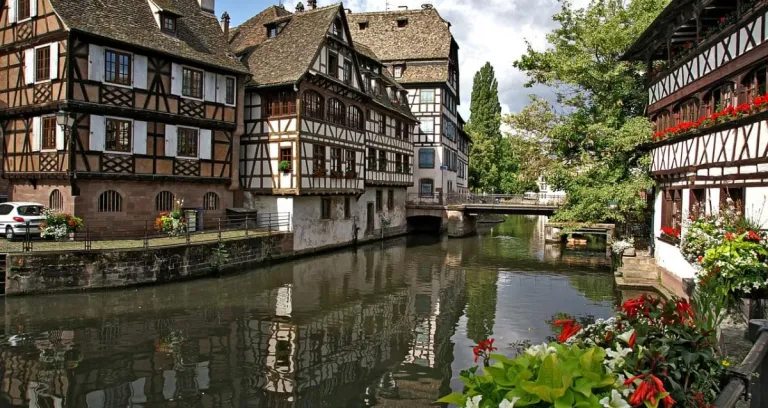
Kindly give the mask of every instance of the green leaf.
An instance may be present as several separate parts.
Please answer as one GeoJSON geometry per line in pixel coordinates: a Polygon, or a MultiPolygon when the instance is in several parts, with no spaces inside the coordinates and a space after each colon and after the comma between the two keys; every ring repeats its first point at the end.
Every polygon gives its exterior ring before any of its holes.
{"type": "Polygon", "coordinates": [[[452,393],[441,398],[434,402],[439,403],[443,403],[454,404],[460,407],[464,407],[466,405],[467,397],[459,393],[452,393]]]}
{"type": "Polygon", "coordinates": [[[550,353],[543,361],[538,373],[538,377],[535,383],[528,381],[523,382],[522,386],[525,391],[537,395],[543,400],[551,403],[565,395],[565,393],[568,387],[563,385],[564,379],[567,378],[570,380],[570,375],[561,372],[559,368],[556,356],[550,353]]]}
{"type": "Polygon", "coordinates": [[[568,389],[564,396],[555,400],[554,405],[555,408],[570,408],[573,406],[574,402],[574,396],[573,391],[569,390],[568,389]]]}
{"type": "Polygon", "coordinates": [[[520,398],[515,404],[516,407],[520,407],[537,404],[542,400],[539,396],[527,392],[521,388],[517,388],[510,391],[505,395],[505,399],[511,401],[515,398],[520,398]]]}

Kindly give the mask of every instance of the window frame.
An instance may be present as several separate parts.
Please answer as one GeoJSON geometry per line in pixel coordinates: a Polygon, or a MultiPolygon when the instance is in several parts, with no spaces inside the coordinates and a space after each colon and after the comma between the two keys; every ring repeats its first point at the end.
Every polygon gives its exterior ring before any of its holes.
{"type": "Polygon", "coordinates": [[[353,129],[361,131],[365,131],[365,118],[362,109],[354,105],[349,105],[347,108],[347,126],[353,129]]]}
{"type": "Polygon", "coordinates": [[[423,103],[434,104],[436,99],[436,93],[434,89],[422,89],[419,94],[420,98],[420,103],[423,103]],[[424,96],[426,91],[427,95],[431,95],[430,101],[426,101],[424,96]]]}
{"type": "Polygon", "coordinates": [[[51,60],[51,44],[45,44],[34,48],[34,82],[35,84],[48,82],[53,81],[50,74],[51,60]],[[42,51],[48,52],[47,65],[43,71],[47,77],[41,80],[38,75],[41,70],[38,65],[39,61],[38,53],[42,51]]]}
{"type": "Polygon", "coordinates": [[[339,60],[339,56],[337,52],[332,51],[328,51],[327,67],[328,75],[334,78],[339,79],[339,75],[338,71],[339,69],[338,64],[339,60]],[[332,59],[336,64],[331,64],[332,59]],[[335,69],[331,70],[332,67],[335,67],[335,69]]]}
{"type": "Polygon", "coordinates": [[[430,178],[423,178],[419,180],[419,191],[418,193],[420,197],[433,197],[435,193],[435,186],[434,179],[430,178]],[[430,190],[428,194],[424,193],[424,188],[425,184],[429,184],[430,186],[430,190]]]}
{"type": "Polygon", "coordinates": [[[381,190],[376,190],[375,195],[375,209],[377,213],[383,212],[383,191],[381,190]]]}
{"type": "Polygon", "coordinates": [[[419,131],[420,129],[421,134],[428,135],[434,135],[435,133],[435,118],[433,117],[421,117],[420,120],[419,131]],[[428,131],[423,128],[424,123],[431,123],[431,129],[428,131]]]}
{"type": "Polygon", "coordinates": [[[219,196],[216,192],[211,191],[204,193],[203,200],[203,211],[221,211],[221,200],[219,196]]]}
{"type": "Polygon", "coordinates": [[[342,81],[346,84],[351,84],[352,74],[353,68],[352,64],[350,60],[344,59],[342,63],[342,81]]]}
{"type": "Polygon", "coordinates": [[[346,126],[347,113],[346,106],[342,101],[337,98],[328,98],[328,107],[327,111],[326,120],[330,123],[342,126],[346,126]]]}
{"type": "Polygon", "coordinates": [[[312,89],[308,89],[302,92],[302,106],[301,110],[303,117],[306,117],[318,120],[325,120],[325,98],[318,92],[312,89]],[[312,106],[312,109],[308,109],[308,106],[312,106]],[[309,97],[315,98],[310,101],[309,97]]]}
{"type": "Polygon", "coordinates": [[[396,78],[402,78],[404,70],[404,66],[401,64],[395,64],[397,65],[393,65],[393,77],[396,78]]]}
{"type": "Polygon", "coordinates": [[[313,157],[312,161],[313,167],[313,172],[317,172],[326,169],[325,162],[326,164],[326,146],[319,144],[313,144],[313,157]]]}
{"type": "Polygon", "coordinates": [[[57,151],[56,141],[57,137],[57,130],[58,124],[55,115],[41,116],[40,127],[40,151],[57,151]],[[46,122],[52,122],[53,127],[50,131],[51,135],[46,135],[46,122]],[[46,139],[52,140],[52,145],[47,147],[46,146],[46,139]]]}
{"type": "Polygon", "coordinates": [[[48,208],[55,211],[64,211],[64,198],[63,194],[60,189],[56,188],[49,193],[49,203],[48,208]],[[53,204],[60,204],[60,207],[55,205],[53,204]],[[54,203],[54,201],[55,200],[58,202],[54,203]]]}
{"type": "MultiPolygon", "coordinates": [[[[182,66],[181,91],[181,96],[185,98],[194,100],[203,101],[204,97],[204,83],[205,71],[187,66],[182,66]],[[185,86],[185,81],[186,75],[184,74],[188,71],[192,74],[199,74],[199,97],[195,95],[191,94],[186,94],[185,91],[190,91],[194,88],[187,89],[185,86]]],[[[190,81],[193,79],[190,75],[190,81]]],[[[192,85],[190,82],[190,86],[192,85]]]]}
{"type": "Polygon", "coordinates": [[[378,155],[377,164],[378,162],[378,171],[383,172],[387,172],[388,164],[387,150],[380,149],[378,155]]]}
{"type": "MultiPolygon", "coordinates": [[[[133,154],[133,147],[134,143],[133,132],[133,126],[134,124],[132,119],[128,119],[117,117],[113,117],[109,116],[105,117],[104,146],[104,152],[112,154],[120,154],[124,155],[133,154]],[[109,137],[109,121],[121,123],[127,123],[129,132],[129,146],[128,150],[123,150],[111,149],[108,147],[109,137]]],[[[117,135],[116,137],[115,148],[117,145],[117,135]]]]}
{"type": "MultiPolygon", "coordinates": [[[[16,0],[16,23],[24,22],[32,19],[33,17],[31,13],[32,8],[31,6],[32,2],[38,0],[16,0]],[[20,13],[22,9],[20,6],[21,1],[25,1],[27,6],[26,8],[27,16],[21,17],[20,13]]],[[[8,0],[11,1],[15,0],[8,0]]]]}
{"type": "Polygon", "coordinates": [[[420,169],[434,169],[435,167],[435,159],[436,155],[435,148],[419,148],[418,153],[419,170],[420,169]],[[427,153],[431,153],[431,166],[425,165],[422,164],[422,152],[427,153]]]}
{"type": "Polygon", "coordinates": [[[292,172],[293,160],[293,147],[289,146],[288,147],[280,146],[278,152],[278,169],[280,163],[286,160],[289,164],[288,172],[292,172]],[[287,161],[285,154],[286,150],[288,152],[287,161]]]}
{"type": "Polygon", "coordinates": [[[332,219],[332,205],[331,198],[327,197],[321,197],[321,219],[328,220],[332,219]]]}
{"type": "Polygon", "coordinates": [[[344,162],[345,172],[351,171],[357,173],[356,164],[356,152],[353,150],[347,149],[344,154],[345,154],[344,162]]]}
{"type": "Polygon", "coordinates": [[[367,160],[366,166],[367,170],[372,171],[378,171],[378,164],[377,160],[378,156],[377,148],[369,147],[367,151],[366,162],[367,160]]]}
{"type": "Polygon", "coordinates": [[[225,84],[224,88],[225,88],[224,104],[228,106],[236,106],[237,98],[237,79],[233,76],[225,76],[225,84]],[[230,95],[230,80],[232,85],[232,94],[230,95]],[[231,95],[231,103],[229,97],[230,97],[231,95]]]}
{"type": "Polygon", "coordinates": [[[342,151],[343,149],[339,147],[331,147],[330,156],[331,172],[343,173],[343,168],[342,151]]]}
{"type": "Polygon", "coordinates": [[[108,189],[103,191],[96,197],[97,201],[97,212],[102,213],[119,213],[123,212],[123,197],[121,193],[117,190],[112,189],[108,189]],[[111,198],[113,199],[111,203],[106,201],[111,198]],[[108,208],[108,204],[112,204],[112,206],[108,208]],[[109,193],[109,196],[106,195],[109,193]],[[109,209],[114,208],[116,209],[109,209]]]}
{"type": "Polygon", "coordinates": [[[133,88],[133,54],[109,48],[104,48],[104,83],[109,85],[129,88],[133,88]],[[128,57],[128,62],[127,83],[118,82],[117,79],[119,76],[120,63],[118,58],[123,57],[128,57]],[[111,81],[107,79],[109,74],[108,57],[109,52],[115,54],[115,60],[114,62],[115,66],[114,70],[115,80],[111,81]]]}
{"type": "Polygon", "coordinates": [[[351,219],[352,215],[351,206],[351,200],[349,196],[345,196],[344,199],[344,219],[351,219]]]}
{"type": "Polygon", "coordinates": [[[266,94],[262,96],[263,116],[265,118],[291,117],[296,115],[296,93],[293,91],[278,91],[280,92],[266,94]]]}
{"type": "Polygon", "coordinates": [[[394,192],[393,188],[388,190],[387,199],[387,210],[389,211],[393,211],[394,209],[394,192]]]}
{"type": "Polygon", "coordinates": [[[177,126],[177,140],[176,157],[187,159],[198,159],[200,152],[200,129],[191,127],[177,126]],[[181,145],[182,136],[181,138],[182,131],[187,132],[195,132],[194,142],[195,146],[195,154],[194,156],[182,154],[180,152],[181,145]]]}
{"type": "Polygon", "coordinates": [[[166,12],[162,12],[160,15],[160,25],[161,31],[167,33],[172,34],[176,34],[178,26],[178,21],[177,17],[170,14],[166,12]],[[169,28],[166,24],[167,20],[171,22],[172,27],[169,28]]]}

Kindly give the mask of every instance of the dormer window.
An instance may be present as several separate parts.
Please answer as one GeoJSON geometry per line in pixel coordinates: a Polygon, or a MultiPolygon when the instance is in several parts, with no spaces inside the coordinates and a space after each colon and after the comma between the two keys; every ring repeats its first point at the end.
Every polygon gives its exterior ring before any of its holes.
{"type": "Polygon", "coordinates": [[[174,34],[176,33],[177,24],[177,16],[167,13],[161,13],[160,17],[161,25],[161,30],[164,32],[174,34]]]}
{"type": "Polygon", "coordinates": [[[404,18],[397,20],[397,27],[400,28],[405,28],[408,24],[408,19],[404,18]]]}
{"type": "Polygon", "coordinates": [[[368,28],[369,23],[367,21],[365,22],[360,22],[359,24],[359,28],[360,30],[364,30],[368,28]]]}
{"type": "Polygon", "coordinates": [[[276,25],[272,25],[267,27],[268,34],[268,38],[274,38],[276,37],[278,33],[278,29],[276,25]]]}
{"type": "Polygon", "coordinates": [[[394,78],[402,78],[404,67],[403,65],[394,65],[393,70],[393,74],[394,78]]]}
{"type": "Polygon", "coordinates": [[[337,19],[335,19],[333,24],[332,31],[334,35],[341,36],[343,31],[342,26],[341,20],[337,19]]]}

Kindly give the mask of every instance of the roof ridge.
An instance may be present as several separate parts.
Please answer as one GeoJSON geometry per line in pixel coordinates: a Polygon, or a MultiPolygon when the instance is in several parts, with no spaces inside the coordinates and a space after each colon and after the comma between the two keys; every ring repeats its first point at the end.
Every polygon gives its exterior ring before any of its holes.
{"type": "Polygon", "coordinates": [[[350,15],[358,15],[381,14],[396,14],[415,13],[434,12],[439,14],[435,8],[431,8],[427,9],[419,9],[397,10],[374,11],[352,12],[346,14],[350,15]]]}
{"type": "MultiPolygon", "coordinates": [[[[240,24],[230,29],[241,28],[250,23],[258,18],[262,16],[269,11],[273,9],[282,9],[290,15],[294,14],[283,7],[278,6],[274,5],[271,5],[251,17],[240,24]]],[[[280,18],[281,16],[279,16],[276,18],[280,18]]],[[[282,16],[282,17],[286,17],[287,16],[282,16]]]]}

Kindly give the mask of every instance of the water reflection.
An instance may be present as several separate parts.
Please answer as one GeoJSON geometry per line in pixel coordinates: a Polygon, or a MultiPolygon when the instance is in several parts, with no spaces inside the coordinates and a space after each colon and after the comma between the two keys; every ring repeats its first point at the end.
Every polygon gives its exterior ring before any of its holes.
{"type": "Polygon", "coordinates": [[[544,321],[557,311],[610,315],[613,293],[611,277],[601,261],[568,264],[563,250],[547,248],[540,238],[543,223],[537,218],[515,217],[474,237],[460,240],[411,237],[349,251],[284,263],[235,276],[133,290],[6,299],[1,307],[3,331],[0,340],[0,406],[15,407],[295,407],[424,406],[454,388],[459,370],[472,364],[471,343],[487,336],[496,336],[503,352],[513,340],[528,338],[539,342],[552,332],[544,321]]]}

